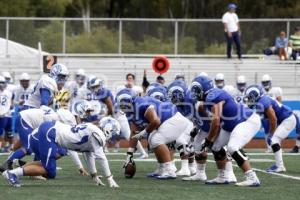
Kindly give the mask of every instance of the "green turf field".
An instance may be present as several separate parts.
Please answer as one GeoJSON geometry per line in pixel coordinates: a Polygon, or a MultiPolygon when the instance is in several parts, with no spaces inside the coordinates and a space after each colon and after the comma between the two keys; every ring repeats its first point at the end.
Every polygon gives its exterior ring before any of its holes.
{"type": "MultiPolygon", "coordinates": [[[[199,182],[183,182],[179,177],[175,180],[165,180],[165,181],[146,178],[145,174],[155,169],[155,161],[149,160],[137,161],[137,171],[136,176],[132,179],[124,179],[122,166],[124,157],[123,155],[107,155],[110,162],[110,166],[116,181],[121,187],[117,189],[111,189],[107,187],[103,187],[95,186],[89,177],[81,177],[77,172],[70,158],[64,158],[58,161],[58,166],[63,169],[58,171],[57,178],[54,180],[43,181],[24,178],[21,181],[23,185],[21,188],[11,188],[1,176],[0,181],[0,199],[3,200],[51,200],[83,200],[104,199],[109,200],[120,199],[131,200],[135,199],[142,200],[157,200],[166,199],[173,200],[177,199],[186,200],[197,199],[212,200],[210,199],[247,200],[274,199],[295,200],[300,198],[300,154],[296,155],[284,155],[287,171],[285,174],[290,176],[285,177],[258,172],[257,174],[261,181],[262,186],[258,188],[240,188],[233,185],[209,186],[199,182]]],[[[251,155],[252,163],[252,167],[259,169],[264,169],[272,165],[273,155],[251,155]]],[[[216,174],[216,169],[214,163],[208,162],[207,172],[208,178],[214,178],[216,174]]],[[[234,170],[239,181],[242,180],[243,176],[239,169],[235,167],[234,170]]],[[[7,156],[0,156],[1,163],[7,156]]],[[[208,158],[212,161],[212,155],[208,158]]],[[[179,161],[176,166],[179,167],[179,161]]]]}

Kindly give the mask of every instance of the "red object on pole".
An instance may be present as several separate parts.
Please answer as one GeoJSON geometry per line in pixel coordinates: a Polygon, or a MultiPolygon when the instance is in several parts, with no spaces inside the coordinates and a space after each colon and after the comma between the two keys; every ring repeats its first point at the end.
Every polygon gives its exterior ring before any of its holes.
{"type": "Polygon", "coordinates": [[[157,56],[155,57],[154,58],[152,63],[152,67],[155,72],[159,74],[163,74],[167,72],[168,71],[170,67],[170,63],[167,57],[163,56],[157,56]]]}

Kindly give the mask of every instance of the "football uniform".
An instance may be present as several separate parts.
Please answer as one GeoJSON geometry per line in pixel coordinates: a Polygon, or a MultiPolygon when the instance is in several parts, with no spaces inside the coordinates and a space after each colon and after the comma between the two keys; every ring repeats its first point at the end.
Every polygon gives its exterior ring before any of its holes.
{"type": "Polygon", "coordinates": [[[266,94],[275,99],[279,98],[277,97],[282,97],[283,93],[282,89],[279,87],[272,87],[268,92],[267,90],[266,94]]]}
{"type": "Polygon", "coordinates": [[[79,152],[83,152],[87,160],[87,163],[90,173],[96,173],[95,159],[99,160],[103,173],[103,175],[107,177],[111,175],[107,159],[104,153],[103,148],[105,146],[106,140],[104,133],[100,129],[94,125],[89,123],[81,124],[73,127],[62,123],[57,121],[53,121],[51,122],[45,122],[40,126],[38,131],[40,136],[38,137],[39,143],[39,153],[42,165],[47,170],[48,178],[55,178],[56,174],[56,156],[58,147],[60,147],[79,152]]]}
{"type": "MultiPolygon", "coordinates": [[[[282,140],[286,138],[289,134],[296,126],[297,121],[296,118],[291,109],[272,98],[267,95],[263,95],[259,100],[255,107],[256,112],[261,115],[263,121],[264,120],[268,120],[267,116],[266,116],[265,112],[271,105],[273,109],[277,118],[277,127],[273,135],[272,140],[272,145],[278,143],[280,144],[282,140]]],[[[264,130],[268,133],[270,131],[268,130],[264,130]]]]}
{"type": "Polygon", "coordinates": [[[220,149],[226,145],[229,153],[232,154],[238,151],[244,147],[255,135],[259,131],[261,124],[259,115],[255,113],[250,109],[246,107],[241,104],[236,103],[232,96],[225,91],[215,88],[209,91],[205,99],[205,105],[207,106],[208,110],[212,110],[212,105],[217,104],[223,102],[221,121],[222,126],[218,137],[214,143],[212,150],[215,151],[220,151],[220,149]]]}
{"type": "Polygon", "coordinates": [[[13,94],[8,90],[6,89],[5,88],[2,92],[0,89],[0,136],[2,136],[3,135],[6,130],[7,132],[7,127],[11,126],[10,119],[11,121],[11,110],[13,94]]]}
{"type": "Polygon", "coordinates": [[[185,136],[189,134],[193,127],[192,123],[186,118],[178,112],[176,106],[169,102],[162,102],[152,97],[136,97],[133,102],[134,110],[134,114],[128,119],[142,129],[146,127],[149,123],[145,117],[145,113],[149,107],[153,107],[155,110],[160,120],[161,124],[158,129],[153,132],[149,135],[148,141],[151,149],[153,149],[162,144],[167,144],[176,141],[176,145],[181,145],[186,143],[185,136]]]}
{"type": "Polygon", "coordinates": [[[34,108],[38,108],[42,105],[48,106],[48,105],[54,96],[58,89],[57,90],[57,86],[56,81],[47,75],[45,74],[46,75],[42,75],[38,82],[35,85],[32,93],[27,100],[26,100],[24,105],[27,107],[34,108]],[[42,93],[46,93],[45,94],[43,97],[42,93]]]}
{"type": "Polygon", "coordinates": [[[18,85],[14,91],[14,100],[15,104],[20,104],[21,102],[25,102],[29,97],[33,91],[33,88],[29,86],[29,87],[25,89],[25,88],[20,85],[19,86],[18,85]]]}

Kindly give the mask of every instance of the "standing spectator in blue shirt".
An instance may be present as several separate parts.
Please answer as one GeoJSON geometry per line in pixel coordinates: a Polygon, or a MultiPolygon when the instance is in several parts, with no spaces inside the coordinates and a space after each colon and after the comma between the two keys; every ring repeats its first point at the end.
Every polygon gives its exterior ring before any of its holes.
{"type": "Polygon", "coordinates": [[[286,37],[286,33],[283,31],[281,31],[279,37],[277,37],[275,42],[276,52],[278,53],[279,59],[283,60],[287,60],[287,54],[286,49],[288,46],[288,39],[286,37]]]}

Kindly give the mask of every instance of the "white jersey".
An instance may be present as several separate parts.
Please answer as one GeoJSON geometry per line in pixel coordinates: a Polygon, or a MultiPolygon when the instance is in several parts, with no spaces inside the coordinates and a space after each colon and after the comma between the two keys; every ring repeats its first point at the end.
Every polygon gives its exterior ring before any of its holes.
{"type": "Polygon", "coordinates": [[[85,100],[89,101],[94,111],[93,111],[92,115],[96,115],[101,113],[101,108],[102,110],[101,104],[93,92],[86,87],[82,87],[78,90],[78,94],[72,103],[72,109],[71,109],[74,114],[74,108],[73,108],[76,103],[76,102],[80,101],[85,100]]]}
{"type": "Polygon", "coordinates": [[[41,108],[37,109],[36,108],[32,109],[25,110],[20,112],[20,115],[21,117],[26,123],[28,125],[33,129],[35,129],[39,127],[43,122],[47,121],[58,120],[59,118],[57,114],[57,113],[54,112],[54,110],[46,106],[41,106],[41,108]]]}
{"type": "Polygon", "coordinates": [[[30,86],[26,89],[20,85],[16,87],[13,93],[14,95],[14,100],[15,104],[19,104],[20,102],[24,102],[24,101],[28,100],[29,97],[33,91],[33,88],[30,86]]]}
{"type": "Polygon", "coordinates": [[[26,100],[24,105],[30,106],[35,108],[39,108],[41,105],[41,98],[40,89],[47,89],[50,91],[51,95],[52,98],[57,91],[58,91],[56,81],[47,75],[45,74],[41,76],[41,77],[34,87],[32,94],[29,97],[27,101],[26,100]]]}
{"type": "Polygon", "coordinates": [[[82,152],[95,152],[97,147],[101,146],[105,146],[106,140],[104,133],[96,126],[90,123],[78,124],[80,125],[75,126],[71,126],[57,121],[54,126],[56,130],[56,142],[62,147],[72,150],[82,152]]]}
{"type": "Polygon", "coordinates": [[[13,84],[9,83],[8,85],[7,83],[6,89],[10,91],[12,94],[13,92],[16,88],[17,86],[13,84]]]}
{"type": "Polygon", "coordinates": [[[11,93],[8,89],[4,89],[2,92],[0,89],[0,117],[6,116],[4,117],[9,117],[11,112],[10,111],[12,100],[12,91],[11,93]]]}
{"type": "Polygon", "coordinates": [[[279,87],[272,87],[268,92],[267,90],[266,94],[275,99],[279,98],[277,97],[282,97],[283,93],[281,88],[279,87]]]}
{"type": "Polygon", "coordinates": [[[75,99],[77,97],[79,90],[79,89],[84,88],[86,88],[86,84],[84,84],[81,86],[75,81],[69,81],[71,82],[67,82],[65,86],[65,88],[69,91],[71,95],[71,99],[75,99]]]}
{"type": "MultiPolygon", "coordinates": [[[[135,92],[135,94],[139,96],[139,95],[143,93],[143,91],[142,87],[134,85],[131,89],[135,92]]],[[[121,85],[123,86],[119,86],[116,91],[117,94],[120,90],[127,88],[125,85],[121,85]]]]}
{"type": "Polygon", "coordinates": [[[237,89],[237,92],[235,96],[234,97],[234,98],[237,103],[245,104],[244,97],[245,97],[245,93],[240,91],[237,89]]]}

